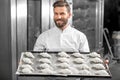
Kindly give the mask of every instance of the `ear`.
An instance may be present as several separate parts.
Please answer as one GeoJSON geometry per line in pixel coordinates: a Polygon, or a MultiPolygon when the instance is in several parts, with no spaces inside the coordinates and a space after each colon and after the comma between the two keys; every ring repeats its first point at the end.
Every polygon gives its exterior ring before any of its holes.
{"type": "Polygon", "coordinates": [[[73,13],[69,12],[69,18],[73,15],[71,14],[73,13]]]}

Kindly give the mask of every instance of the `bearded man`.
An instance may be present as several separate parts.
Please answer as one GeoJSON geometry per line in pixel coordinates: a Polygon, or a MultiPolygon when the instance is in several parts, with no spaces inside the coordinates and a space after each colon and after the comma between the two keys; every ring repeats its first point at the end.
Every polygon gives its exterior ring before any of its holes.
{"type": "Polygon", "coordinates": [[[47,49],[49,51],[53,50],[60,51],[75,51],[86,52],[90,52],[89,48],[88,41],[85,34],[76,29],[71,26],[68,20],[69,20],[72,15],[70,7],[68,3],[64,1],[57,1],[53,4],[54,20],[56,26],[46,31],[39,35],[38,39],[37,39],[33,50],[36,51],[47,49]]]}

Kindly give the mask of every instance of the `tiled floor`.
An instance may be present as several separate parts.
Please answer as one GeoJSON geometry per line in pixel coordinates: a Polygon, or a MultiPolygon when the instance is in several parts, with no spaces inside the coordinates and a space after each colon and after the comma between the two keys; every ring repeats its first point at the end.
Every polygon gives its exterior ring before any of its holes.
{"type": "Polygon", "coordinates": [[[120,80],[120,63],[116,62],[118,61],[113,61],[109,66],[112,76],[112,80],[120,80]]]}

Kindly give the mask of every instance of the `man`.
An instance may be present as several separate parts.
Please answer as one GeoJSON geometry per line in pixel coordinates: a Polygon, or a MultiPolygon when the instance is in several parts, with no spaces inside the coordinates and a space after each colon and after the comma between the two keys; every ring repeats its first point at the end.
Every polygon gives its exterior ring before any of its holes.
{"type": "Polygon", "coordinates": [[[49,30],[42,33],[38,38],[36,42],[34,47],[34,51],[37,51],[45,49],[45,48],[49,50],[53,50],[68,51],[76,51],[85,52],[89,52],[89,48],[87,39],[85,35],[86,34],[84,34],[81,32],[70,26],[68,19],[69,21],[69,19],[72,15],[70,9],[70,7],[68,3],[64,1],[58,1],[53,4],[54,9],[53,7],[54,15],[54,21],[56,25],[56,26],[49,30]]]}

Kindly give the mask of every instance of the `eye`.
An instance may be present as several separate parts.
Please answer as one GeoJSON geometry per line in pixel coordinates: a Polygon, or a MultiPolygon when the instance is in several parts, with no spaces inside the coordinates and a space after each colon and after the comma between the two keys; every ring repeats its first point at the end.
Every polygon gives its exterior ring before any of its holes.
{"type": "Polygon", "coordinates": [[[54,13],[54,15],[59,15],[56,13],[54,13]]]}
{"type": "Polygon", "coordinates": [[[65,15],[65,13],[61,13],[60,15],[65,15]]]}
{"type": "Polygon", "coordinates": [[[57,13],[53,14],[56,15],[57,15],[57,13]]]}

